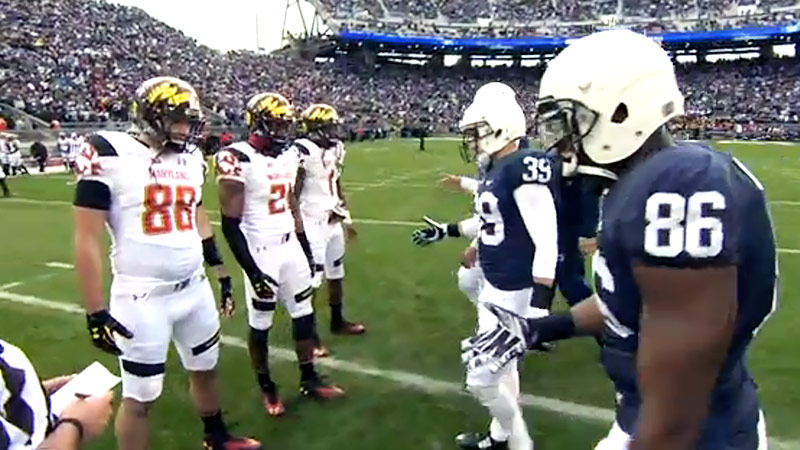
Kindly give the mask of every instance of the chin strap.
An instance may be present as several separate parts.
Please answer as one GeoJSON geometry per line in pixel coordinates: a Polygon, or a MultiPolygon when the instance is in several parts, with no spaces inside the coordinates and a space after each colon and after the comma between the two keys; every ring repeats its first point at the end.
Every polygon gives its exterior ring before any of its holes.
{"type": "Polygon", "coordinates": [[[599,167],[578,165],[576,169],[576,174],[595,176],[608,179],[615,181],[619,180],[618,179],[618,175],[611,170],[605,169],[599,167]]]}

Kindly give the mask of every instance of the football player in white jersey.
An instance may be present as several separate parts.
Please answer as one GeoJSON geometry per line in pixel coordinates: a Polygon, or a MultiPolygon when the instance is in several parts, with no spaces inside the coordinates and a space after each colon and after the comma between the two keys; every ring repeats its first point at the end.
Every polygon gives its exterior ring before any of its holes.
{"type": "Polygon", "coordinates": [[[67,142],[68,147],[67,160],[67,164],[73,172],[77,173],[75,170],[75,166],[77,159],[79,153],[81,152],[84,141],[83,137],[80,136],[76,133],[72,133],[69,138],[67,142]]]}
{"type": "Polygon", "coordinates": [[[11,193],[8,187],[6,180],[6,176],[2,166],[0,164],[0,189],[2,189],[3,193],[3,197],[10,197],[11,193]]]}
{"type": "Polygon", "coordinates": [[[186,148],[200,133],[203,125],[199,99],[194,89],[184,81],[170,77],[158,77],[146,81],[137,89],[131,109],[133,120],[139,131],[135,137],[122,132],[100,132],[90,137],[78,154],[76,166],[80,175],[75,194],[75,267],[86,302],[88,328],[94,344],[105,351],[119,356],[122,378],[122,403],[115,422],[118,448],[125,450],[142,450],[148,448],[148,413],[150,406],[161,394],[169,345],[173,341],[190,380],[190,393],[204,426],[204,448],[208,450],[257,450],[262,446],[255,440],[230,436],[222,419],[215,370],[218,360],[220,333],[219,313],[203,265],[204,260],[216,270],[223,290],[223,312],[232,313],[230,278],[225,274],[206,213],[200,206],[206,166],[199,152],[189,153],[186,148]],[[113,276],[109,307],[105,305],[102,277],[102,236],[107,226],[112,238],[111,259],[113,276]]]}
{"type": "MultiPolygon", "coordinates": [[[[295,192],[298,199],[304,225],[310,244],[314,260],[314,274],[313,287],[317,290],[321,285],[323,277],[327,280],[331,313],[330,331],[335,334],[348,335],[362,335],[366,330],[363,324],[346,321],[343,316],[343,290],[345,243],[345,233],[352,237],[354,233],[341,189],[340,177],[345,153],[344,146],[338,135],[340,120],[338,113],[332,106],[325,104],[313,104],[300,115],[304,137],[294,141],[294,148],[300,159],[295,192]]],[[[317,356],[326,356],[318,351],[317,356]]]]}
{"type": "Polygon", "coordinates": [[[11,175],[10,168],[9,160],[10,148],[10,141],[5,133],[0,133],[0,169],[2,169],[4,173],[11,175]]]}
{"type": "Polygon", "coordinates": [[[270,374],[268,362],[268,337],[277,303],[282,303],[292,319],[292,328],[301,377],[300,385],[301,393],[312,398],[329,399],[345,395],[342,389],[323,380],[314,367],[314,355],[316,327],[312,301],[312,255],[293,193],[298,161],[294,153],[285,151],[294,121],[292,106],[286,98],[277,93],[261,93],[251,98],[247,104],[245,119],[251,134],[247,141],[234,143],[217,153],[216,160],[223,231],[230,248],[245,273],[249,331],[248,348],[266,412],[272,416],[283,415],[285,409],[270,374]]]}
{"type": "Polygon", "coordinates": [[[65,133],[61,132],[58,137],[57,144],[56,143],[59,156],[61,157],[64,165],[67,172],[71,172],[72,168],[69,161],[69,157],[70,147],[69,142],[70,142],[69,138],[65,133]]]}

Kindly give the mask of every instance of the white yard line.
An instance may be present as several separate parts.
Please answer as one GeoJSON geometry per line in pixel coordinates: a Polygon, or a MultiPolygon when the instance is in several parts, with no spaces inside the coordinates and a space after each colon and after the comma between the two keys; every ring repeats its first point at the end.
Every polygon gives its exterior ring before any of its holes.
{"type": "MultiPolygon", "coordinates": [[[[27,284],[34,282],[44,281],[57,275],[57,273],[46,273],[16,281],[0,285],[0,291],[4,291],[18,287],[22,285],[27,284]]],[[[74,266],[69,265],[71,269],[74,266]]]]}
{"type": "MultiPolygon", "coordinates": [[[[354,223],[359,224],[385,226],[417,227],[425,224],[420,222],[396,220],[368,219],[353,219],[354,223]]],[[[50,204],[65,205],[71,205],[71,202],[61,201],[54,201],[15,198],[0,199],[0,206],[4,202],[13,202],[50,205],[50,204]]],[[[779,248],[777,253],[784,254],[800,254],[800,249],[779,248]]],[[[800,206],[800,202],[786,201],[776,201],[770,203],[778,205],[785,205],[800,206]]],[[[211,221],[211,225],[219,226],[222,224],[218,221],[211,221]]],[[[218,215],[219,211],[206,211],[211,215],[218,215]]]]}
{"type": "MultiPolygon", "coordinates": [[[[422,375],[409,372],[382,369],[336,358],[325,358],[317,361],[319,365],[336,370],[381,378],[409,388],[436,395],[467,395],[462,384],[435,379],[422,375]]],[[[614,410],[528,394],[522,394],[520,402],[524,405],[574,418],[610,425],[614,419],[614,410]]],[[[78,305],[9,292],[0,290],[0,299],[35,307],[77,314],[84,314],[84,310],[78,305]]],[[[771,438],[769,444],[773,449],[790,450],[800,449],[800,440],[782,440],[771,438]]],[[[295,354],[293,350],[272,347],[270,353],[280,360],[295,360],[295,354]]],[[[247,349],[246,342],[239,337],[223,336],[221,341],[226,345],[241,349],[247,349]]]]}

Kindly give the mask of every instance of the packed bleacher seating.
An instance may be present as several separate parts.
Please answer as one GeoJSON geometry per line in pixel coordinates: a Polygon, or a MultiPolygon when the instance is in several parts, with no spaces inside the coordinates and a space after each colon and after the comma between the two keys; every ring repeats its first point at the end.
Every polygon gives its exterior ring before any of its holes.
{"type": "MultiPolygon", "coordinates": [[[[340,62],[316,63],[295,57],[239,53],[223,54],[209,49],[137,9],[84,0],[2,0],[0,13],[0,100],[43,119],[67,122],[125,120],[131,92],[142,79],[163,74],[180,76],[197,87],[207,111],[234,124],[241,120],[241,107],[248,96],[258,91],[273,90],[287,94],[299,107],[321,101],[336,105],[342,112],[349,127],[373,127],[396,130],[423,118],[439,131],[450,132],[477,86],[486,81],[499,79],[510,83],[520,94],[526,109],[532,112],[540,73],[537,68],[503,68],[441,69],[388,63],[373,72],[357,71],[340,62]]],[[[797,123],[800,109],[800,66],[793,60],[776,60],[771,62],[749,61],[681,66],[678,74],[687,97],[687,109],[692,119],[685,122],[684,129],[713,128],[717,123],[750,124],[797,123]]]]}

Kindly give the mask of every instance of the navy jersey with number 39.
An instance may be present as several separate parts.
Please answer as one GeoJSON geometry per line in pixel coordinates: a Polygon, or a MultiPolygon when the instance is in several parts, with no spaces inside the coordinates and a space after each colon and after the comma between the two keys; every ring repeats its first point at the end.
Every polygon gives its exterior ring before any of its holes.
{"type": "Polygon", "coordinates": [[[510,291],[533,287],[532,265],[535,248],[516,203],[513,192],[523,184],[538,184],[548,187],[555,202],[558,198],[558,187],[561,175],[561,169],[559,160],[536,150],[525,148],[517,151],[493,163],[480,185],[476,198],[476,210],[482,222],[479,243],[479,252],[480,264],[489,283],[498,289],[510,291]]]}
{"type": "Polygon", "coordinates": [[[730,156],[696,144],[678,144],[656,153],[626,174],[611,189],[604,201],[598,251],[593,264],[606,325],[604,336],[603,363],[619,395],[617,420],[623,430],[634,435],[640,400],[636,383],[636,354],[638,345],[639,321],[642,310],[640,293],[633,274],[633,264],[680,268],[694,268],[736,265],[738,314],[731,346],[714,391],[709,414],[698,449],[754,449],[753,436],[759,413],[754,384],[744,364],[744,354],[755,333],[774,309],[777,272],[774,234],[762,185],[742,164],[730,156]]]}

